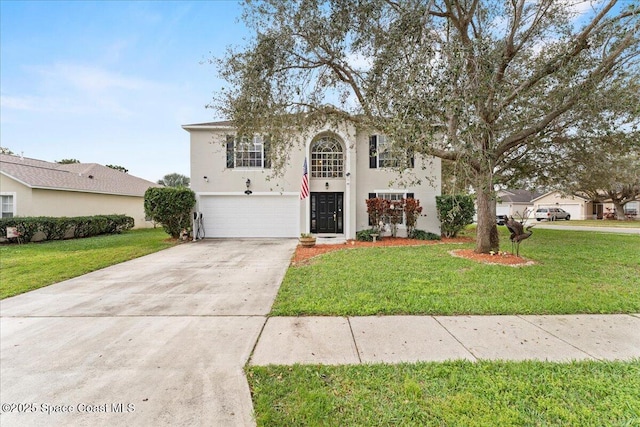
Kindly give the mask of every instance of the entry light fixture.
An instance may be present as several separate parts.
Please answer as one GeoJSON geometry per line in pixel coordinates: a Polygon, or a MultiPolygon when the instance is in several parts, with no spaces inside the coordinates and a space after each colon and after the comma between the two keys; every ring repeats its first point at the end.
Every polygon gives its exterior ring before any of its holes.
{"type": "Polygon", "coordinates": [[[245,194],[248,195],[252,194],[252,191],[249,189],[251,184],[251,180],[249,179],[247,179],[245,183],[247,190],[246,188],[245,194]]]}
{"type": "Polygon", "coordinates": [[[207,176],[204,176],[203,178],[205,182],[209,182],[209,180],[207,176]]]}
{"type": "Polygon", "coordinates": [[[249,179],[247,179],[245,185],[246,183],[246,187],[247,189],[249,188],[251,184],[251,180],[249,179]]]}
{"type": "Polygon", "coordinates": [[[325,184],[325,189],[329,190],[327,189],[329,189],[329,184],[327,181],[325,184]]]}

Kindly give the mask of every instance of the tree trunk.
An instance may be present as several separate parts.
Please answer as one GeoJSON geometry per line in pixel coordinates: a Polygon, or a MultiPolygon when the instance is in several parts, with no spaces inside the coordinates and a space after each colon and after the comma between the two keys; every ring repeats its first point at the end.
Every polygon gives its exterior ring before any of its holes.
{"type": "Polygon", "coordinates": [[[480,253],[488,253],[492,251],[496,252],[499,251],[499,238],[496,221],[496,201],[495,194],[492,188],[487,188],[484,186],[476,189],[477,195],[477,226],[476,247],[475,252],[480,253]]]}
{"type": "Polygon", "coordinates": [[[615,200],[613,200],[613,202],[617,220],[626,220],[626,218],[624,212],[624,205],[619,202],[615,200]]]}

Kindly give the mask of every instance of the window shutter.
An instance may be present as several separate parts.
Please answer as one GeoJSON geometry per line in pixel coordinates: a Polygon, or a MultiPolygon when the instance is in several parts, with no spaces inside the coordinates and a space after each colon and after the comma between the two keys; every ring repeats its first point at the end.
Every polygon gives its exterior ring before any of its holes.
{"type": "MultiPolygon", "coordinates": [[[[368,193],[368,197],[369,199],[376,198],[376,193],[368,193]]],[[[372,220],[370,215],[368,218],[368,224],[369,226],[373,226],[374,225],[372,220]]]]}
{"type": "Polygon", "coordinates": [[[406,196],[407,199],[414,199],[414,193],[407,193],[406,196]]]}
{"type": "Polygon", "coordinates": [[[234,168],[234,136],[230,135],[226,135],[226,167],[229,168],[234,168]]]}
{"type": "Polygon", "coordinates": [[[369,167],[372,168],[377,168],[377,137],[376,135],[372,135],[369,139],[369,147],[370,163],[369,167]]]}
{"type": "Polygon", "coordinates": [[[266,170],[267,169],[271,168],[271,159],[270,140],[270,136],[269,138],[268,136],[264,138],[263,145],[263,166],[266,170]]]}

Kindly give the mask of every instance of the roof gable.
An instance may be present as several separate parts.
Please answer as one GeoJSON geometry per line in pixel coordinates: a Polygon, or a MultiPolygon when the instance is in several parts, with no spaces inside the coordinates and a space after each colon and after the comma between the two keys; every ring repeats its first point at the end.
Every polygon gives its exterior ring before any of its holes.
{"type": "Polygon", "coordinates": [[[535,198],[533,201],[535,202],[540,200],[551,195],[556,195],[557,198],[562,199],[573,199],[571,200],[579,199],[585,201],[585,202],[590,200],[588,198],[577,195],[563,195],[561,192],[557,191],[550,191],[540,196],[535,198]]]}

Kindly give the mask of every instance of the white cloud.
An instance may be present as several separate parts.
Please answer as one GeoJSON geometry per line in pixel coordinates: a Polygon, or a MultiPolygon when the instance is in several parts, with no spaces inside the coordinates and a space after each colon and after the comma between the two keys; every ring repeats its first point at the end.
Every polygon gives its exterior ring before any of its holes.
{"type": "Polygon", "coordinates": [[[38,112],[71,113],[80,115],[95,114],[110,114],[121,117],[131,116],[139,112],[141,103],[146,99],[154,98],[160,93],[166,93],[173,89],[167,85],[133,76],[124,75],[101,67],[70,63],[57,63],[46,66],[31,67],[26,70],[29,75],[30,85],[23,89],[14,89],[9,93],[3,93],[1,97],[2,109],[38,112]]]}
{"type": "Polygon", "coordinates": [[[106,92],[119,89],[132,90],[144,90],[156,88],[160,86],[150,81],[133,77],[124,76],[98,67],[78,64],[64,63],[57,63],[51,66],[37,68],[36,71],[44,78],[54,84],[64,84],[79,91],[102,92],[106,92]]]}
{"type": "Polygon", "coordinates": [[[21,97],[9,96],[2,94],[0,97],[0,108],[4,109],[19,110],[34,110],[36,106],[35,100],[29,97],[21,97]]]}
{"type": "Polygon", "coordinates": [[[572,12],[576,14],[578,18],[587,13],[592,12],[596,10],[602,5],[603,1],[601,0],[558,0],[563,3],[564,3],[569,7],[572,12]]]}
{"type": "Polygon", "coordinates": [[[24,95],[18,96],[12,96],[3,94],[0,98],[0,104],[2,109],[6,111],[20,111],[30,113],[34,113],[38,112],[47,113],[83,114],[88,112],[86,105],[73,99],[60,97],[24,95]]]}

